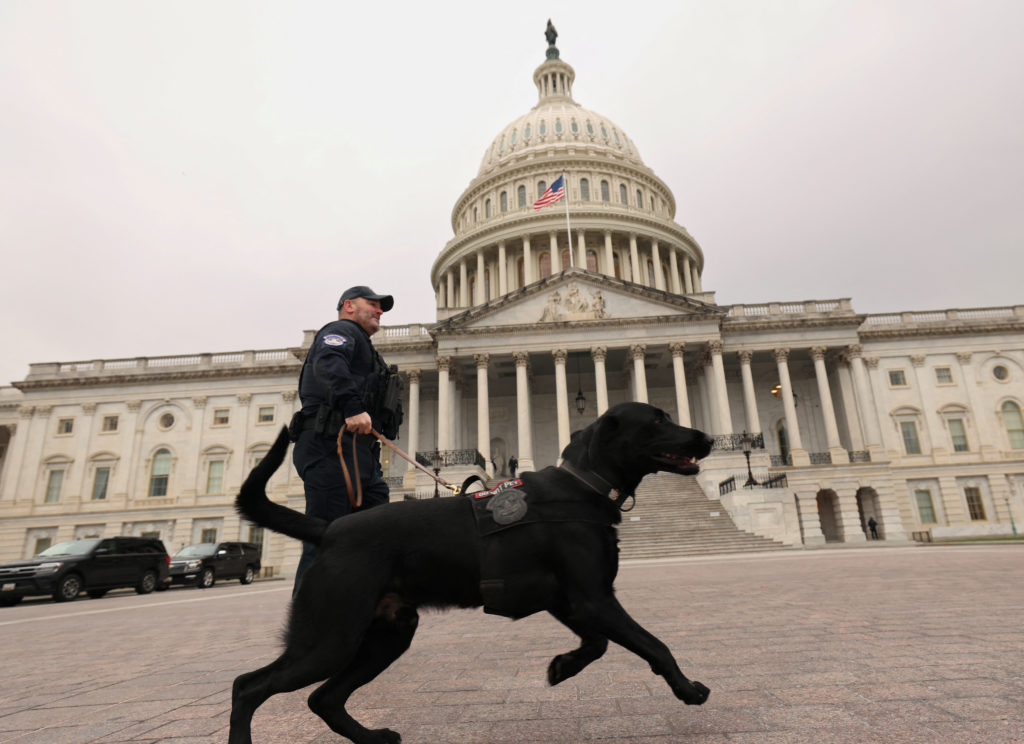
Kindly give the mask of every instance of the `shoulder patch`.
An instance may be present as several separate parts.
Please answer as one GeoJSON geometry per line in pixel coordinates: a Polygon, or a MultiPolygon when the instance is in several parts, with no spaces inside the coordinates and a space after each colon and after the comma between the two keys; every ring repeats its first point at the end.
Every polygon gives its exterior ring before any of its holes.
{"type": "Polygon", "coordinates": [[[327,345],[336,347],[344,345],[346,341],[345,337],[337,334],[328,334],[323,337],[323,343],[327,345]]]}

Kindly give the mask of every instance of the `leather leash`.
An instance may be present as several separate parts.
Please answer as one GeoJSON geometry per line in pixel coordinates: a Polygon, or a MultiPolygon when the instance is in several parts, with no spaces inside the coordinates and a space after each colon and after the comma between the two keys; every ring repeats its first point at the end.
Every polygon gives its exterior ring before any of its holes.
{"type": "MultiPolygon", "coordinates": [[[[356,436],[353,436],[352,456],[353,460],[356,480],[356,487],[354,491],[351,480],[342,452],[342,437],[345,431],[343,428],[339,433],[337,441],[337,450],[348,492],[349,501],[353,508],[359,508],[362,503],[362,486],[359,477],[358,462],[356,454],[356,436]]],[[[437,476],[387,439],[372,427],[370,433],[383,444],[430,477],[434,481],[456,494],[460,491],[459,487],[451,485],[441,478],[437,476]]]]}

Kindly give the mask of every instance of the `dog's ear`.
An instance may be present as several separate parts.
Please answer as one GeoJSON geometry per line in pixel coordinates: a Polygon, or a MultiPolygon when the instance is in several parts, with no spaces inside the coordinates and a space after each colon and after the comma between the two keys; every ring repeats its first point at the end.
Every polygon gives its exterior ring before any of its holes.
{"type": "Polygon", "coordinates": [[[606,413],[601,417],[585,431],[589,434],[588,441],[588,455],[591,465],[601,462],[603,453],[607,453],[605,446],[610,438],[619,430],[621,423],[618,416],[606,413]]]}
{"type": "Polygon", "coordinates": [[[579,464],[581,458],[588,450],[587,443],[589,440],[589,428],[587,429],[574,431],[571,435],[569,444],[566,445],[561,454],[562,460],[567,460],[574,464],[579,464]]]}

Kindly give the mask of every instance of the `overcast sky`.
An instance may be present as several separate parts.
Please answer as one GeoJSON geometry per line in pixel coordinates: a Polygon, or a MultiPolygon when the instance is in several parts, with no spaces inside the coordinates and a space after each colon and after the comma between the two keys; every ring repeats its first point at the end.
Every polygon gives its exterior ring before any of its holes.
{"type": "Polygon", "coordinates": [[[1018,0],[680,0],[670,3],[603,2],[433,3],[68,1],[2,0],[0,15],[0,384],[26,377],[29,363],[297,346],[303,331],[331,320],[340,290],[362,282],[397,297],[386,325],[434,321],[431,263],[452,235],[450,212],[498,131],[537,103],[531,73],[544,60],[546,20],[553,18],[562,58],[576,68],[575,100],[619,124],[677,199],[677,217],[706,253],[704,285],[723,304],[850,297],[859,313],[1024,303],[1024,4],[1018,0]]]}

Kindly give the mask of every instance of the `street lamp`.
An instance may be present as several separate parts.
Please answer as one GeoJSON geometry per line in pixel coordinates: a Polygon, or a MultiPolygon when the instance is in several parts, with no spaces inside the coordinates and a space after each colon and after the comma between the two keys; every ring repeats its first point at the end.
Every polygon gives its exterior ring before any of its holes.
{"type": "Polygon", "coordinates": [[[753,478],[750,462],[750,458],[752,442],[751,437],[745,429],[741,436],[741,444],[746,460],[748,474],[748,478],[743,487],[752,487],[760,484],[753,478]]]}
{"type": "Polygon", "coordinates": [[[578,392],[575,398],[575,406],[578,413],[580,416],[584,413],[587,401],[582,391],[580,376],[580,372],[579,357],[577,357],[577,372],[578,392]]]}
{"type": "Polygon", "coordinates": [[[435,450],[431,455],[431,462],[435,476],[434,493],[434,498],[439,498],[438,484],[439,480],[439,475],[443,461],[442,453],[438,450],[435,450]]]}

